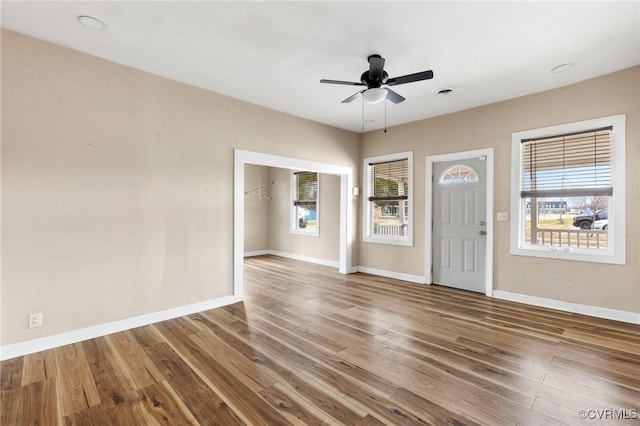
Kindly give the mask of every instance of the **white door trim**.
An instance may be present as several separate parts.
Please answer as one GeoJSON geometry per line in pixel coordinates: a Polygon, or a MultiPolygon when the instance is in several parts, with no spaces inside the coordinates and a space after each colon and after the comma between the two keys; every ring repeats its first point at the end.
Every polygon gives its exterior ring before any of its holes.
{"type": "Polygon", "coordinates": [[[432,283],[432,249],[433,245],[432,238],[432,229],[431,225],[433,218],[433,189],[434,183],[432,180],[434,164],[438,162],[461,160],[484,157],[486,158],[486,178],[485,182],[486,188],[486,228],[487,232],[486,241],[485,278],[485,294],[491,298],[493,294],[493,222],[494,209],[493,205],[494,189],[494,148],[483,149],[430,156],[426,157],[426,194],[425,199],[426,203],[425,214],[425,281],[428,285],[432,283]]]}
{"type": "Polygon", "coordinates": [[[355,238],[353,230],[353,197],[351,188],[353,187],[353,169],[348,167],[280,156],[250,151],[234,149],[234,242],[233,263],[234,267],[233,282],[233,296],[243,299],[244,242],[244,218],[245,164],[250,164],[289,169],[315,171],[320,173],[340,175],[340,219],[339,242],[339,272],[345,274],[352,272],[352,249],[355,238]]]}

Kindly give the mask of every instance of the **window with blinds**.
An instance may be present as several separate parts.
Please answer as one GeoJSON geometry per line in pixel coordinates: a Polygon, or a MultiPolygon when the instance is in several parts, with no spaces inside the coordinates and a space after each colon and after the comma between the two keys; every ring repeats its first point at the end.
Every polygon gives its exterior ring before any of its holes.
{"type": "Polygon", "coordinates": [[[384,162],[378,163],[370,163],[371,171],[369,184],[372,189],[372,193],[369,197],[369,201],[391,201],[408,200],[408,159],[384,162]]]}
{"type": "Polygon", "coordinates": [[[576,133],[536,139],[522,140],[521,183],[521,198],[612,196],[613,192],[611,181],[611,126],[603,128],[576,133]]]}
{"type": "Polygon", "coordinates": [[[293,231],[300,231],[303,233],[312,233],[317,234],[318,224],[318,207],[319,178],[318,172],[302,171],[292,173],[292,225],[293,231]]]}
{"type": "Polygon", "coordinates": [[[608,263],[623,263],[625,254],[624,242],[625,238],[625,115],[619,115],[513,133],[512,138],[512,218],[511,250],[513,254],[608,263]]]}
{"type": "Polygon", "coordinates": [[[366,185],[365,218],[365,241],[380,242],[392,244],[410,245],[412,241],[411,234],[411,184],[412,152],[404,153],[365,159],[365,181],[366,185]]]}
{"type": "Polygon", "coordinates": [[[294,172],[295,184],[295,197],[293,204],[297,206],[315,206],[317,201],[318,187],[318,174],[314,172],[294,172]]]}

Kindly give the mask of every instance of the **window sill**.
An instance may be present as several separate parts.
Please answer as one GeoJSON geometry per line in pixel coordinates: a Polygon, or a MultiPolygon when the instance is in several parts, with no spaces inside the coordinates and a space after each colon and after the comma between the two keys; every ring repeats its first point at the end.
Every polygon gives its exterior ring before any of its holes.
{"type": "Polygon", "coordinates": [[[625,258],[624,253],[613,253],[610,251],[602,251],[598,253],[594,253],[590,251],[575,248],[561,247],[552,247],[548,246],[540,247],[525,247],[511,248],[511,255],[545,258],[559,260],[563,260],[584,262],[623,265],[625,264],[625,258]]]}
{"type": "Polygon", "coordinates": [[[363,237],[363,242],[373,243],[380,244],[397,245],[402,246],[413,246],[413,242],[411,239],[407,238],[382,237],[376,236],[377,237],[368,236],[363,237]]]}
{"type": "Polygon", "coordinates": [[[291,230],[290,233],[292,234],[306,236],[315,237],[319,237],[319,231],[317,230],[310,231],[296,230],[291,230]]]}

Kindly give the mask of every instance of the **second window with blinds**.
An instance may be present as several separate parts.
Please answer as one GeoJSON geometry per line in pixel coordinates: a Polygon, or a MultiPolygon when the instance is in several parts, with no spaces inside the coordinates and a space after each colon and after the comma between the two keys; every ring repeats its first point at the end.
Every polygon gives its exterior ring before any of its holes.
{"type": "Polygon", "coordinates": [[[292,233],[315,236],[319,236],[319,210],[318,206],[319,182],[319,175],[317,172],[305,171],[293,171],[291,175],[292,189],[292,206],[291,215],[292,233]]]}
{"type": "Polygon", "coordinates": [[[512,139],[512,227],[511,250],[512,254],[594,262],[625,264],[625,115],[615,116],[514,133],[512,139]]]}
{"type": "Polygon", "coordinates": [[[395,154],[373,157],[364,159],[363,167],[364,171],[364,203],[363,240],[369,242],[412,246],[413,242],[413,221],[412,206],[413,198],[412,194],[413,188],[413,152],[404,152],[395,154]]]}

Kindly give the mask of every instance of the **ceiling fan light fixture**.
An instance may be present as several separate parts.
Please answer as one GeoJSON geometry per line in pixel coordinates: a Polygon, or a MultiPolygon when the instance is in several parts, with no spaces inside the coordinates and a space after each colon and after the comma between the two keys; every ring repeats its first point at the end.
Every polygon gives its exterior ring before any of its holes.
{"type": "Polygon", "coordinates": [[[387,89],[381,88],[371,88],[366,90],[363,94],[364,98],[366,102],[372,104],[376,104],[382,102],[387,96],[387,89]]]}

